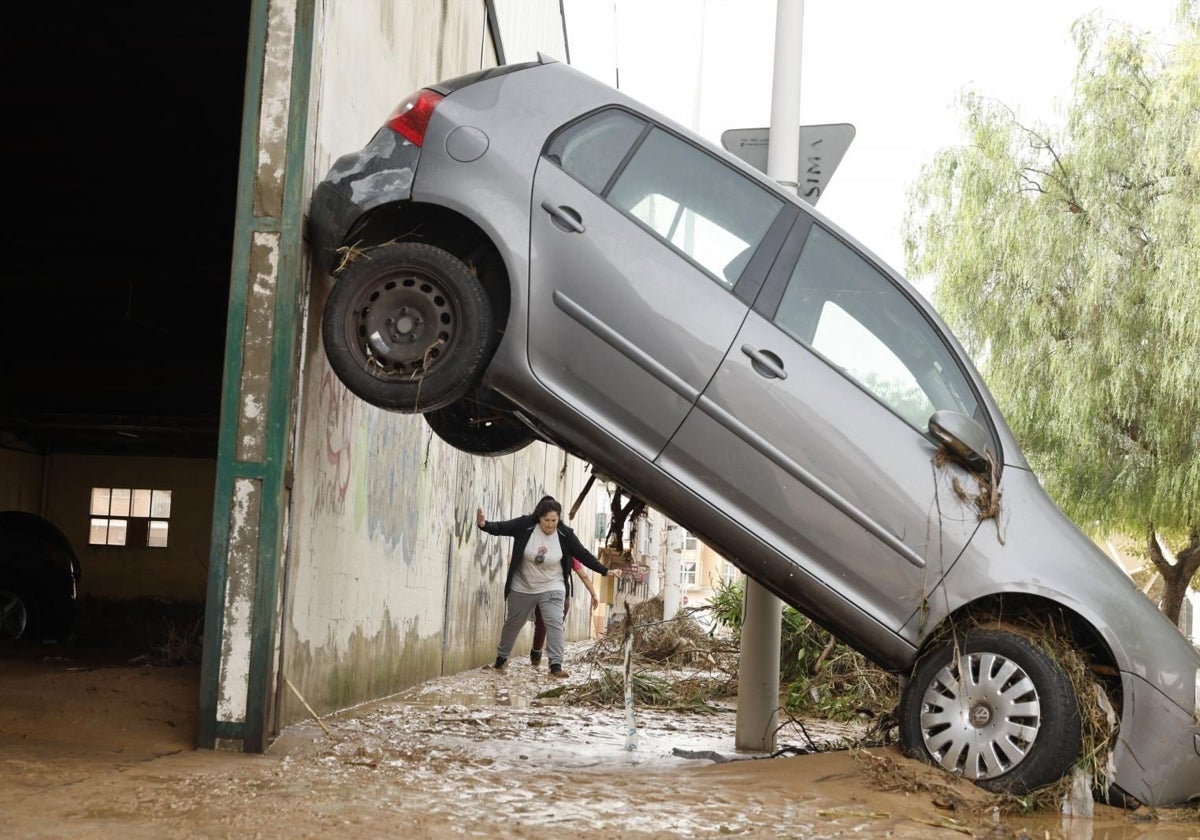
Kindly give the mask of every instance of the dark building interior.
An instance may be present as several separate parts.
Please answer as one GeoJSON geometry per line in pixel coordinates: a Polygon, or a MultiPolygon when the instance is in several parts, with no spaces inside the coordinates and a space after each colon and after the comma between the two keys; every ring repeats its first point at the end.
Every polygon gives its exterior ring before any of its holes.
{"type": "Polygon", "coordinates": [[[0,90],[5,128],[0,134],[7,200],[0,252],[0,445],[29,451],[215,457],[217,439],[250,3],[69,2],[14,6],[0,30],[0,90]]]}

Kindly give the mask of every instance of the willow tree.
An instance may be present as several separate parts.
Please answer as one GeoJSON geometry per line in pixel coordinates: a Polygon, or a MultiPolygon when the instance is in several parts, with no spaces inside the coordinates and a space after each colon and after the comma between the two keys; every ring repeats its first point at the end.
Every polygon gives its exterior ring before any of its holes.
{"type": "Polygon", "coordinates": [[[908,274],[935,280],[934,302],[975,358],[1030,460],[1059,504],[1084,530],[1146,535],[1148,553],[1165,580],[1162,610],[1177,623],[1185,589],[1200,564],[1200,0],[1184,0],[1179,8],[1177,41],[1165,46],[1124,26],[1090,16],[1072,27],[1080,58],[1072,92],[1055,125],[1027,124],[1010,108],[971,93],[963,96],[965,143],[939,152],[925,167],[910,193],[905,225],[908,274]],[[1155,533],[1174,549],[1175,564],[1163,557],[1155,533]]]}

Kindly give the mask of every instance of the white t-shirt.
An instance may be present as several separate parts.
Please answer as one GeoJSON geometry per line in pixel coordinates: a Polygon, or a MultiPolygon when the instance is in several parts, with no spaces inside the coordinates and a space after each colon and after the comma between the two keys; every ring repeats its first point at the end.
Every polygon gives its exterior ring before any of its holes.
{"type": "Polygon", "coordinates": [[[512,590],[527,594],[538,594],[555,591],[565,591],[561,562],[562,558],[562,550],[557,531],[549,535],[544,534],[540,526],[535,526],[524,551],[522,563],[514,576],[512,590]]]}

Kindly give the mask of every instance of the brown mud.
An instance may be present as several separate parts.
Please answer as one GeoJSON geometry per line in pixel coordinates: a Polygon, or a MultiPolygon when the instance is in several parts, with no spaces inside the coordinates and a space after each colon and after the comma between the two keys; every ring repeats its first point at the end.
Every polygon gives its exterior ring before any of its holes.
{"type": "MultiPolygon", "coordinates": [[[[328,734],[313,720],[288,728],[264,756],[193,749],[199,669],[194,665],[159,667],[119,656],[49,648],[0,649],[0,809],[4,836],[18,838],[198,837],[339,838],[561,837],[650,838],[687,837],[1012,837],[1111,840],[1200,837],[1194,811],[1156,815],[1097,806],[1094,819],[1065,820],[1060,814],[1000,815],[992,798],[973,786],[903,757],[893,747],[833,750],[771,758],[737,754],[733,749],[734,711],[706,714],[636,709],[637,749],[630,750],[623,708],[568,707],[536,695],[556,685],[541,671],[516,658],[506,674],[480,669],[428,682],[394,697],[323,718],[328,734]]],[[[854,740],[855,729],[809,721],[780,731],[780,746],[834,746],[854,740]]],[[[587,680],[591,669],[571,647],[569,684],[587,680]]]]}

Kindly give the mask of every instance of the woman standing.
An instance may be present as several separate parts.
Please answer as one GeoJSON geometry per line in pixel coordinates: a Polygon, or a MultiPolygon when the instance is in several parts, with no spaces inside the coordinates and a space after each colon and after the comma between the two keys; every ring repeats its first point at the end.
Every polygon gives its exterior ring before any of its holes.
{"type": "Polygon", "coordinates": [[[523,625],[539,607],[547,629],[546,648],[552,677],[560,678],[568,676],[562,667],[564,645],[563,622],[565,600],[569,591],[573,557],[604,576],[610,571],[583,546],[570,528],[561,522],[561,504],[550,496],[543,496],[531,514],[500,522],[488,522],[481,508],[477,510],[477,526],[489,534],[514,537],[513,549],[505,584],[506,618],[501,634],[493,667],[499,670],[505,668],[514,643],[523,625]]]}

